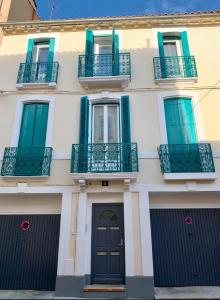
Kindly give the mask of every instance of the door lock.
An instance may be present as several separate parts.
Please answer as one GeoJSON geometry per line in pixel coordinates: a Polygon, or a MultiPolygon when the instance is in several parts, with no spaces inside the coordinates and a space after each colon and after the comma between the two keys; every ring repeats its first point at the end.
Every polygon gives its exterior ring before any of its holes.
{"type": "Polygon", "coordinates": [[[121,238],[120,240],[120,244],[119,242],[118,246],[123,247],[124,243],[123,238],[121,238]]]}

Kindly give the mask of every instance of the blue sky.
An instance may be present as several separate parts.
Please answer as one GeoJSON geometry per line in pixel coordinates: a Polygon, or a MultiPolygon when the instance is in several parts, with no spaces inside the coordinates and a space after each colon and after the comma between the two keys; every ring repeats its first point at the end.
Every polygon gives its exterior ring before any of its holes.
{"type": "Polygon", "coordinates": [[[173,13],[199,11],[220,10],[220,0],[36,0],[38,7],[38,13],[42,19],[50,19],[50,6],[51,2],[57,3],[53,15],[53,19],[60,19],[81,18],[90,17],[113,16],[136,15],[150,14],[173,13]]]}

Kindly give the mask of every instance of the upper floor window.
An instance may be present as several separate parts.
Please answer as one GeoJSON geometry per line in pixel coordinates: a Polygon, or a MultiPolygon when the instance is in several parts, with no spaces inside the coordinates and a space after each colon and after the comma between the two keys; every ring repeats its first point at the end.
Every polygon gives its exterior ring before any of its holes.
{"type": "Polygon", "coordinates": [[[93,105],[93,109],[92,132],[92,142],[95,143],[117,143],[120,141],[119,132],[119,105],[117,104],[102,104],[100,105],[93,105]]]}
{"type": "Polygon", "coordinates": [[[166,56],[182,56],[182,48],[181,41],[179,36],[169,36],[165,35],[163,40],[164,54],[166,56]]]}
{"type": "Polygon", "coordinates": [[[154,57],[154,64],[155,78],[156,80],[178,78],[197,78],[197,72],[195,60],[194,56],[190,55],[189,43],[188,42],[187,31],[181,32],[167,32],[163,33],[158,31],[158,37],[159,57],[154,57]]]}
{"type": "Polygon", "coordinates": [[[49,54],[49,41],[44,41],[46,42],[39,42],[34,44],[33,53],[33,61],[36,62],[40,62],[38,63],[44,62],[48,62],[49,54]]]}
{"type": "Polygon", "coordinates": [[[29,39],[28,44],[26,56],[26,62],[20,64],[18,75],[17,83],[17,87],[21,88],[29,86],[32,84],[41,84],[52,87],[55,87],[57,82],[58,72],[59,65],[58,62],[54,62],[54,58],[55,38],[47,38],[45,39],[29,39]]]}

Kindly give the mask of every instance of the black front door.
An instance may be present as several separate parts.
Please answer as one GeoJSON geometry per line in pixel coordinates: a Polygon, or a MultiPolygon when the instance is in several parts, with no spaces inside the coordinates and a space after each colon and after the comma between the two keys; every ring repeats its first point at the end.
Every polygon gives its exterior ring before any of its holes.
{"type": "Polygon", "coordinates": [[[93,204],[92,233],[92,249],[91,280],[93,284],[97,283],[104,284],[123,284],[124,282],[125,271],[124,250],[124,229],[123,208],[123,204],[93,204]]]}

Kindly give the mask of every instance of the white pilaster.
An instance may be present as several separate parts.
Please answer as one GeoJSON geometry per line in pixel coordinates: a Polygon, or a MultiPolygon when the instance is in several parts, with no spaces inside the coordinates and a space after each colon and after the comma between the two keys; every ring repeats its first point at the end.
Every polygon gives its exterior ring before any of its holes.
{"type": "Polygon", "coordinates": [[[77,227],[76,248],[76,258],[75,271],[75,275],[85,275],[86,249],[86,215],[87,197],[87,193],[82,191],[79,195],[79,200],[77,218],[77,227]]]}
{"type": "Polygon", "coordinates": [[[60,231],[59,247],[58,262],[58,269],[57,274],[60,275],[73,275],[74,269],[73,263],[73,259],[70,258],[69,248],[69,244],[71,235],[71,217],[72,197],[72,193],[71,191],[67,191],[63,193],[62,200],[61,216],[60,231]]]}
{"type": "Polygon", "coordinates": [[[133,227],[133,217],[132,202],[131,193],[129,192],[125,192],[123,193],[124,203],[124,218],[125,238],[125,258],[126,272],[126,276],[133,276],[134,274],[134,246],[133,227]]]}
{"type": "Polygon", "coordinates": [[[152,250],[151,229],[150,219],[149,200],[149,193],[147,192],[140,192],[139,195],[139,203],[140,223],[141,240],[142,260],[142,265],[143,275],[146,276],[153,276],[153,263],[152,250]]]}

